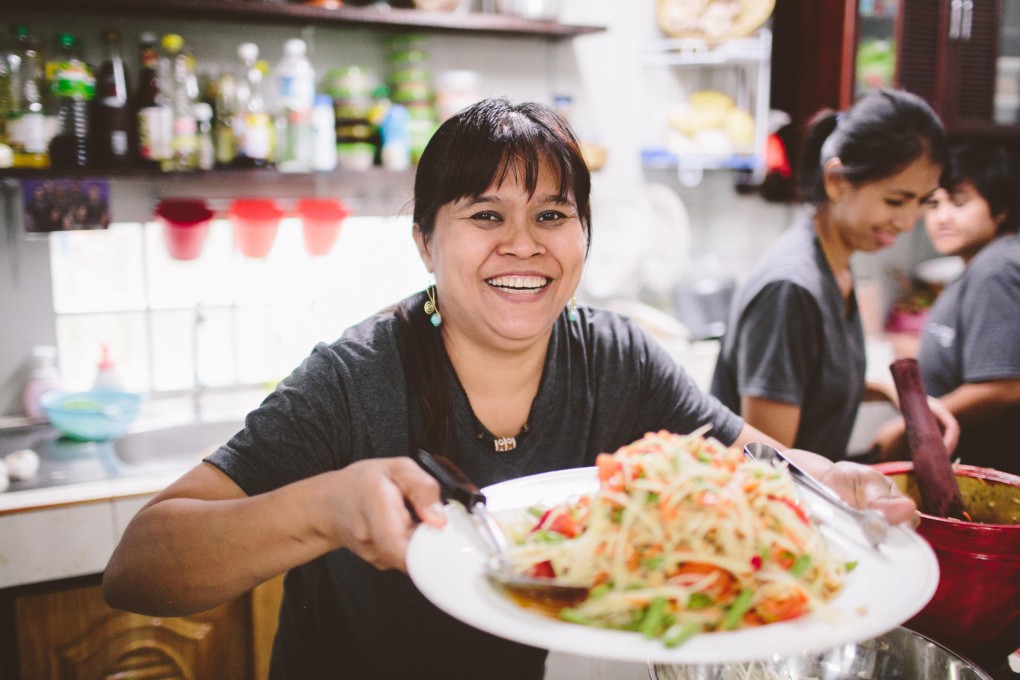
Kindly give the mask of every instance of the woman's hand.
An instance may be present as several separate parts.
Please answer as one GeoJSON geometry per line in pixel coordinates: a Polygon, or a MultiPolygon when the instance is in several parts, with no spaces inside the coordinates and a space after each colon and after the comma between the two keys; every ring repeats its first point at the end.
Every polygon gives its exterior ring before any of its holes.
{"type": "Polygon", "coordinates": [[[362,460],[334,473],[337,490],[329,496],[332,504],[329,515],[330,523],[325,529],[338,544],[349,549],[366,561],[381,569],[395,568],[406,571],[406,553],[409,539],[416,525],[409,509],[410,506],[420,519],[429,526],[442,527],[447,520],[440,508],[440,494],[437,482],[408,457],[362,460]]]}
{"type": "MultiPolygon", "coordinates": [[[[909,458],[909,449],[904,418],[900,416],[886,422],[877,429],[870,450],[880,462],[909,458]]],[[[960,425],[948,408],[938,399],[928,396],[927,402],[930,409],[935,416],[942,433],[942,440],[948,453],[952,454],[958,444],[960,433],[960,425]]]]}
{"type": "Polygon", "coordinates": [[[893,524],[908,523],[915,527],[920,520],[915,502],[901,492],[891,479],[870,466],[844,461],[833,464],[817,477],[819,481],[831,488],[849,504],[855,507],[873,509],[879,511],[893,524]]]}

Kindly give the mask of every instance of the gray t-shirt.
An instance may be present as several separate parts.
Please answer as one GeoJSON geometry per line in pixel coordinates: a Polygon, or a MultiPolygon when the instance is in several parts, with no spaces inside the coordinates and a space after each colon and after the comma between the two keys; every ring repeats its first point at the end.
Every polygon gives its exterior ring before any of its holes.
{"type": "MultiPolygon", "coordinates": [[[[1006,236],[992,241],[975,256],[959,279],[948,285],[937,298],[924,328],[918,359],[926,391],[933,396],[940,397],[967,383],[1020,378],[1020,237],[1006,236]]],[[[954,457],[959,457],[963,463],[1020,474],[1020,453],[1016,450],[1020,437],[1020,408],[1014,407],[987,424],[963,428],[954,457]]]]}
{"type": "MultiPolygon", "coordinates": [[[[711,434],[728,445],[738,436],[743,421],[701,391],[663,349],[628,320],[616,314],[581,307],[576,323],[561,315],[553,329],[539,390],[531,409],[529,427],[511,453],[495,453],[492,440],[483,434],[449,365],[454,426],[452,451],[445,452],[480,486],[539,472],[592,465],[597,453],[613,451],[650,431],[665,429],[685,434],[708,422],[715,426],[711,434]]],[[[409,677],[541,679],[546,652],[497,639],[452,619],[426,601],[403,573],[377,570],[347,550],[336,550],[288,573],[271,671],[273,678],[400,678],[409,677]]],[[[408,414],[399,325],[393,314],[382,314],[350,329],[333,345],[318,344],[311,356],[247,417],[245,429],[205,460],[223,470],[250,496],[363,459],[407,454],[410,442],[423,442],[422,418],[415,401],[408,414]]]]}
{"type": "Polygon", "coordinates": [[[854,295],[846,304],[809,220],[790,228],[764,256],[736,296],[713,377],[711,392],[734,412],[741,413],[741,396],[761,398],[799,406],[802,413],[793,445],[838,460],[844,457],[863,392],[866,366],[863,332],[854,295]]]}

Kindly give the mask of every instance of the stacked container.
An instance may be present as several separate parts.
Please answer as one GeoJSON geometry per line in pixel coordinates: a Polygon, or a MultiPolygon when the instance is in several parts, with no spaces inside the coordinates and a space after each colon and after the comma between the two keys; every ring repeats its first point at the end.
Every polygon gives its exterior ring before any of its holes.
{"type": "Polygon", "coordinates": [[[377,87],[377,77],[370,71],[357,65],[329,70],[322,84],[323,91],[332,97],[334,105],[338,164],[340,168],[355,170],[367,170],[373,165],[378,145],[378,129],[371,119],[375,103],[374,93],[377,87]]]}
{"type": "Polygon", "coordinates": [[[410,140],[411,161],[416,165],[429,140],[438,126],[438,117],[435,104],[435,94],[432,82],[432,76],[428,66],[428,55],[422,47],[423,39],[419,36],[401,36],[391,42],[388,58],[390,91],[393,102],[404,106],[408,112],[408,128],[410,140]]]}

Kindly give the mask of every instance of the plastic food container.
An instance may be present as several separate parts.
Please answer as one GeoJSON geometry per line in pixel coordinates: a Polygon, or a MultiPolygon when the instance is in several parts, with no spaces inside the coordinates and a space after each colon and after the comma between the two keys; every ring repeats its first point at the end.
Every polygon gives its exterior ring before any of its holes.
{"type": "Polygon", "coordinates": [[[249,257],[260,258],[267,256],[271,249],[276,237],[280,221],[285,213],[272,199],[250,198],[240,198],[233,201],[228,212],[229,217],[233,225],[235,241],[241,253],[249,257]]]}
{"type": "Polygon", "coordinates": [[[123,434],[138,415],[142,396],[135,393],[103,389],[95,391],[71,392],[51,391],[41,396],[40,401],[51,424],[69,438],[87,441],[101,441],[117,437],[123,434]]]}
{"type": "Polygon", "coordinates": [[[338,238],[341,225],[350,213],[349,209],[339,200],[326,198],[305,198],[298,202],[296,212],[302,220],[302,227],[303,239],[306,250],[310,255],[319,256],[328,254],[334,246],[338,238]]]}
{"type": "Polygon", "coordinates": [[[162,224],[165,243],[170,257],[180,260],[192,260],[199,257],[208,234],[213,213],[202,199],[169,199],[158,202],[155,212],[156,219],[162,224]]]}

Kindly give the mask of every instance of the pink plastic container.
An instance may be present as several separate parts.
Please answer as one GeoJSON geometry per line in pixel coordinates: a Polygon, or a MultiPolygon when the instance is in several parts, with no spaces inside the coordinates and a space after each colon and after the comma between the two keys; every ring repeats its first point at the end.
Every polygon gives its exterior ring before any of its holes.
{"type": "Polygon", "coordinates": [[[201,199],[165,199],[158,204],[155,211],[156,219],[162,224],[165,243],[170,256],[179,260],[192,260],[199,257],[209,232],[209,224],[214,214],[201,199]]]}
{"type": "Polygon", "coordinates": [[[338,238],[341,226],[345,218],[351,214],[349,210],[340,200],[325,198],[306,198],[299,201],[296,209],[303,222],[303,238],[306,251],[313,256],[322,256],[328,254],[334,246],[338,238]]]}
{"type": "Polygon", "coordinates": [[[270,251],[275,240],[280,222],[284,214],[282,209],[271,199],[251,198],[240,198],[233,201],[227,213],[233,225],[235,241],[241,253],[249,257],[258,258],[265,257],[270,251]]]}

